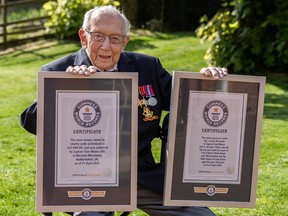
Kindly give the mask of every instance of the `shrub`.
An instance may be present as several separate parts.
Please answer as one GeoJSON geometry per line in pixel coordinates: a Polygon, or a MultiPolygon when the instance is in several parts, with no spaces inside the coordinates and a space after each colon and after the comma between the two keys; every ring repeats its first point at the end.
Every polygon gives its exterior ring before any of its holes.
{"type": "Polygon", "coordinates": [[[60,39],[67,38],[73,38],[78,35],[76,34],[81,26],[83,19],[83,17],[86,11],[93,8],[98,5],[109,5],[111,4],[115,6],[119,6],[120,5],[118,1],[108,0],[59,0],[55,1],[49,1],[43,5],[44,10],[46,11],[51,18],[45,23],[45,27],[46,27],[48,31],[55,31],[57,37],[62,38],[60,39]]]}
{"type": "Polygon", "coordinates": [[[212,45],[207,51],[205,57],[209,64],[220,66],[228,66],[231,71],[239,73],[251,74],[257,71],[270,69],[284,71],[288,64],[288,4],[287,0],[277,0],[273,1],[267,0],[225,0],[220,11],[210,20],[204,17],[201,20],[202,23],[196,31],[198,37],[204,40],[208,40],[212,41],[212,45]]]}

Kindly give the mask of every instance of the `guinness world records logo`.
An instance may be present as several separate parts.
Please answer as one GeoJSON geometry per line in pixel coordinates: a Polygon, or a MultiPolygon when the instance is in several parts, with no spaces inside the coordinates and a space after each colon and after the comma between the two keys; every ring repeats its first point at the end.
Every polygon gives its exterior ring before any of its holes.
{"type": "Polygon", "coordinates": [[[82,198],[85,200],[89,200],[92,196],[92,191],[90,189],[86,188],[82,190],[82,198]]]}
{"type": "Polygon", "coordinates": [[[213,100],[206,104],[203,111],[203,117],[206,123],[210,126],[211,126],[217,127],[223,125],[226,121],[228,117],[229,114],[228,109],[225,103],[219,100],[213,100]]]}
{"type": "Polygon", "coordinates": [[[74,118],[77,124],[83,127],[89,128],[94,126],[100,121],[101,117],[101,108],[95,101],[87,99],[81,101],[77,104],[76,105],[73,112],[74,118]]]}
{"type": "Polygon", "coordinates": [[[207,195],[212,196],[214,196],[216,192],[216,189],[214,185],[209,185],[206,189],[206,191],[207,195]]]}

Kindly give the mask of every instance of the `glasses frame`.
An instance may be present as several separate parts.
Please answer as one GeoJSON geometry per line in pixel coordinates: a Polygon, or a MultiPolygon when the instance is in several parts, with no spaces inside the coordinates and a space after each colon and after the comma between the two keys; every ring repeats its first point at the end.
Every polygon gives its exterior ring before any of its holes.
{"type": "Polygon", "coordinates": [[[99,42],[104,42],[107,36],[109,38],[109,42],[114,45],[118,45],[122,43],[123,42],[125,37],[127,36],[125,35],[107,35],[97,32],[96,32],[85,30],[85,32],[87,32],[90,36],[92,41],[99,42]],[[113,41],[113,37],[119,37],[119,42],[117,42],[113,41]],[[93,34],[98,34],[99,38],[97,39],[95,39],[95,35],[93,38],[93,34]]]}

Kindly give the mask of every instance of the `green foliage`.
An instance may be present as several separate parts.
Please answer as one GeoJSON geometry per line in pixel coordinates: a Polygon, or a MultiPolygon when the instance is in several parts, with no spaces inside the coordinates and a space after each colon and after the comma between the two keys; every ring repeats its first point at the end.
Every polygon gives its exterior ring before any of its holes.
{"type": "MultiPolygon", "coordinates": [[[[19,123],[19,115],[37,96],[37,73],[41,65],[71,53],[76,52],[79,48],[79,42],[64,40],[56,41],[51,39],[30,44],[25,47],[19,47],[0,52],[0,132],[0,216],[41,216],[35,210],[36,196],[35,187],[36,167],[36,138],[24,130],[19,123]]],[[[288,76],[284,74],[268,74],[266,89],[259,164],[256,208],[212,208],[217,216],[288,216],[288,201],[287,197],[288,191],[288,150],[287,146],[288,116],[288,76]]],[[[199,45],[199,39],[186,33],[166,34],[153,34],[140,31],[137,35],[133,31],[127,50],[158,56],[165,68],[169,71],[176,70],[199,71],[205,64],[202,58],[209,44],[199,45]]],[[[159,138],[153,144],[153,152],[159,158],[159,138]]],[[[130,215],[139,216],[148,216],[143,212],[139,210],[130,215]]],[[[63,213],[54,213],[53,216],[68,216],[63,213]]]]}
{"type": "Polygon", "coordinates": [[[288,64],[288,2],[285,0],[277,0],[273,1],[267,0],[223,0],[222,8],[210,21],[205,17],[202,18],[200,27],[197,30],[197,36],[204,40],[208,40],[212,41],[212,46],[207,50],[205,58],[211,65],[228,66],[231,72],[243,73],[250,74],[264,70],[270,69],[283,71],[288,64]]]}
{"type": "MultiPolygon", "coordinates": [[[[37,18],[45,15],[45,11],[42,9],[36,8],[30,7],[32,8],[18,8],[17,10],[9,11],[9,13],[7,15],[7,22],[16,22],[20,20],[29,19],[37,18]]],[[[0,23],[4,22],[3,21],[3,19],[1,15],[0,21],[1,21],[0,23]]]]}
{"type": "Polygon", "coordinates": [[[117,1],[111,0],[59,0],[55,1],[51,0],[43,5],[44,10],[47,12],[50,18],[45,24],[48,31],[55,31],[57,37],[62,38],[74,38],[76,34],[81,26],[84,14],[88,10],[93,8],[98,5],[111,5],[118,6],[121,4],[117,1]]]}

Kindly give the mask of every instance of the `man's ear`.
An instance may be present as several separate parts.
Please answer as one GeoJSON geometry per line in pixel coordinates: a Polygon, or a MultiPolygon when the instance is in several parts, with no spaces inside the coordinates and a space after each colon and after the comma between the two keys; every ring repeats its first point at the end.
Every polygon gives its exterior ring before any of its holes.
{"type": "Polygon", "coordinates": [[[79,29],[78,33],[82,47],[85,48],[87,47],[88,40],[84,30],[83,29],[79,29]]]}
{"type": "Polygon", "coordinates": [[[124,50],[129,41],[130,37],[129,35],[126,35],[123,41],[123,43],[122,47],[123,45],[122,50],[124,50]]]}

